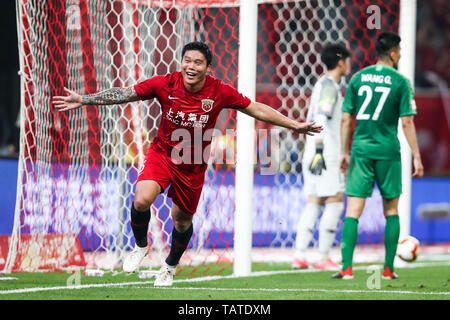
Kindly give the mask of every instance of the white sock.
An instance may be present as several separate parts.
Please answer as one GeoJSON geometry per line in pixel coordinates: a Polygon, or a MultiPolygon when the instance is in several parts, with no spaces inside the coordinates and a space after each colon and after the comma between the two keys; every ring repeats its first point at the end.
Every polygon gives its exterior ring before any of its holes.
{"type": "Polygon", "coordinates": [[[305,259],[304,255],[307,248],[312,239],[314,231],[314,227],[318,217],[322,209],[321,205],[311,203],[307,203],[304,211],[300,218],[297,228],[296,242],[295,246],[296,250],[296,257],[301,259],[305,259]]]}
{"type": "Polygon", "coordinates": [[[328,259],[329,252],[334,242],[336,234],[337,229],[337,225],[339,221],[344,208],[344,202],[326,203],[324,210],[319,226],[319,251],[322,261],[328,259]]]}
{"type": "Polygon", "coordinates": [[[172,270],[174,270],[178,267],[175,265],[176,266],[172,266],[168,264],[165,262],[164,262],[162,266],[163,267],[165,267],[172,270]]]}

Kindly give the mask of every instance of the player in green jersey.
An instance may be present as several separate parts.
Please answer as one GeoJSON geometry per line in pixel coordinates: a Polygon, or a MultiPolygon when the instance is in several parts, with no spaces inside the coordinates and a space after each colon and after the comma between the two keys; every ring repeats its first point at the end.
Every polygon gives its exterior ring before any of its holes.
{"type": "Polygon", "coordinates": [[[384,239],[385,249],[385,263],[382,277],[386,279],[394,279],[398,277],[394,272],[394,262],[400,230],[398,211],[398,201],[402,190],[401,177],[401,164],[400,145],[397,135],[398,122],[400,117],[405,136],[412,151],[414,171],[412,176],[420,178],[423,176],[423,167],[420,155],[413,118],[417,112],[410,82],[396,70],[400,56],[400,37],[393,33],[381,33],[375,44],[378,57],[378,62],[357,72],[351,79],[345,96],[341,126],[341,169],[347,176],[345,192],[347,196],[347,207],[343,225],[341,247],[343,269],[332,277],[346,280],[353,278],[352,267],[353,252],[357,242],[358,232],[358,220],[364,208],[366,198],[371,196],[375,181],[383,199],[383,206],[386,223],[384,239]],[[352,117],[356,118],[351,151],[351,156],[349,150],[349,140],[352,117]]]}

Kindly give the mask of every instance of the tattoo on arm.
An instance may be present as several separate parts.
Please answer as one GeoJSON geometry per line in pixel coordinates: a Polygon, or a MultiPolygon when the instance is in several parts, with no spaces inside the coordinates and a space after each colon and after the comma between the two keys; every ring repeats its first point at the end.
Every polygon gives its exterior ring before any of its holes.
{"type": "Polygon", "coordinates": [[[98,93],[86,95],[82,95],[82,105],[102,105],[121,104],[127,102],[131,102],[139,100],[139,98],[132,86],[127,88],[113,88],[102,91],[98,93]]]}

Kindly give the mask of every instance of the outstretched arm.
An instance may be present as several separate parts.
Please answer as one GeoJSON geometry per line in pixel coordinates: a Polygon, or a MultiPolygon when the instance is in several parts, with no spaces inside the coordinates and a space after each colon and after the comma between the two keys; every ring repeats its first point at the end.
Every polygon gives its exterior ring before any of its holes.
{"type": "Polygon", "coordinates": [[[291,119],[285,116],[276,110],[265,104],[256,102],[251,102],[247,108],[238,110],[242,112],[259,120],[275,125],[290,129],[298,133],[303,133],[309,135],[322,131],[322,126],[317,125],[313,122],[299,122],[291,119]]]}
{"type": "Polygon", "coordinates": [[[53,97],[52,101],[56,108],[60,111],[64,111],[74,109],[82,106],[83,105],[105,105],[118,104],[135,101],[139,100],[139,96],[136,93],[133,86],[125,88],[113,88],[109,89],[93,94],[85,95],[81,95],[71,90],[64,88],[68,94],[65,96],[57,96],[53,97]]]}

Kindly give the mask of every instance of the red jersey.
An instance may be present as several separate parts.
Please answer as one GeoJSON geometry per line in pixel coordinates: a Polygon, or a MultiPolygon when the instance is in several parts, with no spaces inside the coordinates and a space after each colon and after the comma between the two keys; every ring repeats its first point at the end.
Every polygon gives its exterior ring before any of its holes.
{"type": "MultiPolygon", "coordinates": [[[[162,114],[156,138],[151,144],[151,148],[156,151],[161,152],[171,157],[172,161],[179,163],[179,159],[174,159],[173,155],[179,155],[184,159],[180,162],[191,164],[202,164],[208,160],[204,159],[205,149],[211,144],[211,130],[215,128],[216,121],[222,109],[227,108],[241,109],[246,107],[251,103],[250,99],[244,96],[232,87],[213,77],[207,75],[204,86],[200,91],[193,93],[185,89],[181,72],[176,72],[163,76],[156,76],[135,85],[134,89],[141,100],[157,98],[162,107],[162,114]],[[191,154],[186,154],[187,150],[191,154]]],[[[207,154],[209,158],[209,149],[207,154]]]]}

